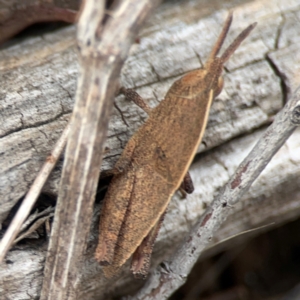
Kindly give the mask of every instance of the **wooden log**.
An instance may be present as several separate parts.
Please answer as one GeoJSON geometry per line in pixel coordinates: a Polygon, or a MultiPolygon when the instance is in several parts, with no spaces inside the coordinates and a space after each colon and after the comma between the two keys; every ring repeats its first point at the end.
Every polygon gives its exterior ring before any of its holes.
{"type": "MultiPolygon", "coordinates": [[[[234,9],[234,20],[230,37],[234,36],[248,24],[257,21],[257,27],[226,67],[224,92],[214,101],[204,142],[199,149],[200,153],[196,158],[191,171],[196,188],[194,193],[183,200],[176,194],[171,203],[156,245],[152,263],[154,267],[170,255],[216,194],[249,151],[265,127],[280,109],[299,80],[297,74],[300,66],[299,45],[300,27],[294,25],[299,18],[299,1],[266,0],[241,4],[231,3],[234,9]]],[[[0,55],[1,82],[0,131],[0,222],[4,221],[11,209],[26,192],[47,155],[68,121],[73,104],[77,74],[74,28],[69,27],[59,31],[26,40],[20,43],[1,50],[0,55]]],[[[173,81],[186,72],[201,66],[211,49],[227,14],[226,10],[213,11],[208,5],[204,13],[202,1],[193,0],[189,6],[183,2],[163,4],[141,32],[139,44],[135,44],[121,74],[121,82],[127,87],[134,87],[153,107],[161,100],[173,81]]],[[[298,130],[280,150],[240,204],[234,206],[232,215],[212,241],[217,243],[239,232],[275,222],[277,226],[299,216],[300,210],[297,205],[300,196],[298,187],[300,151],[298,130]]],[[[28,299],[39,295],[41,285],[46,243],[35,243],[35,248],[26,243],[15,246],[0,269],[0,293],[15,299],[28,299]],[[19,271],[26,268],[27,276],[19,271]]],[[[143,283],[132,280],[126,268],[120,280],[107,281],[103,277],[101,269],[93,259],[93,252],[97,239],[98,205],[87,251],[77,288],[79,298],[98,299],[109,297],[103,293],[109,289],[114,290],[114,295],[125,295],[143,283]]],[[[122,113],[117,110],[112,114],[102,170],[110,170],[130,136],[146,118],[145,114],[131,103],[126,103],[122,97],[117,97],[116,102],[122,113]]],[[[57,166],[44,191],[56,195],[61,167],[57,166]]],[[[203,258],[229,245],[222,243],[210,248],[203,254],[203,258]]],[[[247,240],[249,235],[240,236],[247,240]]]]}

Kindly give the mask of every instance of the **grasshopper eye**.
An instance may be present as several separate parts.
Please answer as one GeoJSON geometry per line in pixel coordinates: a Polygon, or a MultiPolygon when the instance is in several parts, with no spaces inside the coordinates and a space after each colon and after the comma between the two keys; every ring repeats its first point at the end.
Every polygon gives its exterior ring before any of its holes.
{"type": "Polygon", "coordinates": [[[220,94],[223,88],[223,84],[224,82],[223,77],[219,77],[216,90],[215,89],[214,97],[215,97],[220,94]]]}

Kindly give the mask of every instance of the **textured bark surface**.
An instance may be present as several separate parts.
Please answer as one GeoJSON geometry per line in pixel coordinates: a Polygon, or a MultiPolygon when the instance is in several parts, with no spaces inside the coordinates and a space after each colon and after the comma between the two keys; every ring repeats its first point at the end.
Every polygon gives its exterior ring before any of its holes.
{"type": "MultiPolygon", "coordinates": [[[[235,7],[231,36],[235,35],[248,24],[257,21],[258,26],[229,62],[226,69],[224,90],[213,104],[206,134],[199,151],[213,149],[198,156],[192,166],[191,174],[196,188],[194,193],[183,200],[176,195],[171,203],[156,245],[153,260],[153,266],[167,258],[190,228],[249,151],[266,125],[280,109],[299,80],[300,59],[299,46],[300,27],[296,25],[300,19],[300,1],[267,0],[241,3],[237,1],[222,3],[228,7],[235,7]]],[[[77,73],[75,42],[75,28],[69,27],[59,31],[26,40],[19,44],[2,49],[0,53],[1,84],[0,101],[0,221],[2,222],[15,204],[25,194],[47,155],[68,121],[73,106],[77,73]]],[[[182,1],[164,3],[140,33],[140,44],[135,44],[121,74],[121,83],[127,87],[134,87],[153,107],[161,100],[173,81],[184,73],[200,67],[210,51],[227,13],[214,3],[194,0],[187,5],[182,1]],[[217,10],[212,14],[214,4],[217,10]]],[[[298,129],[277,154],[241,202],[232,208],[234,212],[212,241],[216,243],[239,232],[276,221],[276,226],[300,216],[298,179],[300,174],[300,133],[298,129]]],[[[40,294],[46,245],[18,245],[8,254],[6,262],[0,269],[1,294],[5,293],[9,299],[30,299],[40,294]],[[24,277],[23,268],[28,275],[24,277]]],[[[146,115],[131,103],[125,103],[121,96],[115,100],[122,112],[115,110],[111,118],[105,155],[102,170],[110,170],[129,137],[145,119],[146,115]]],[[[133,282],[126,269],[121,280],[109,282],[104,279],[100,268],[93,259],[97,230],[93,228],[86,257],[86,262],[79,285],[80,295],[93,299],[104,297],[102,291],[119,287],[114,293],[125,295],[143,282],[133,282]]],[[[56,195],[61,166],[57,166],[44,191],[56,195]]],[[[222,243],[207,250],[204,257],[228,245],[222,243]]],[[[97,228],[98,207],[96,206],[94,228],[97,228]]]]}

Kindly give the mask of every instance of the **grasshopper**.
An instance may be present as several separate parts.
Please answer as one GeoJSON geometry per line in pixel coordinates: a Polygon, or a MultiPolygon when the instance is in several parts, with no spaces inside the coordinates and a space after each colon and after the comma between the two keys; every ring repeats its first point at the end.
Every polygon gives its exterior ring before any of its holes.
{"type": "Polygon", "coordinates": [[[202,139],[207,123],[210,108],[213,100],[221,91],[223,87],[222,73],[224,64],[254,28],[256,23],[252,24],[242,31],[221,56],[217,57],[232,23],[232,12],[227,18],[221,33],[204,67],[200,69],[189,72],[180,79],[174,82],[165,97],[157,107],[150,109],[140,96],[131,89],[120,88],[122,93],[146,111],[149,116],[147,120],[130,139],[113,170],[114,175],[105,197],[100,219],[100,229],[98,245],[95,254],[96,259],[102,266],[106,277],[110,277],[116,274],[120,268],[129,258],[133,254],[131,270],[135,276],[146,276],[149,269],[151,255],[154,243],[171,197],[181,185],[188,193],[193,189],[187,172],[202,139]]]}

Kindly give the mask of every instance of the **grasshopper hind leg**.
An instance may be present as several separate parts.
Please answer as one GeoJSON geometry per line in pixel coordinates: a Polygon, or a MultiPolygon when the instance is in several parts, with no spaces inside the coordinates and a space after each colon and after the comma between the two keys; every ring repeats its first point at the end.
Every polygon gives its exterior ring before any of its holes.
{"type": "MultiPolygon", "coordinates": [[[[150,266],[150,261],[154,245],[156,239],[166,214],[166,210],[149,233],[138,247],[134,253],[132,257],[131,266],[131,270],[133,274],[136,278],[140,278],[145,279],[148,273],[150,266]]],[[[185,193],[191,194],[194,190],[193,182],[189,172],[187,172],[181,184],[180,189],[185,193]]]]}
{"type": "Polygon", "coordinates": [[[145,279],[148,273],[150,266],[150,262],[153,249],[156,238],[163,222],[166,212],[166,210],[162,215],[158,221],[149,233],[144,239],[140,245],[136,250],[133,255],[131,263],[131,271],[136,278],[140,278],[145,279]]]}
{"type": "MultiPolygon", "coordinates": [[[[149,271],[150,265],[151,256],[153,251],[154,245],[156,239],[162,224],[167,211],[166,210],[149,233],[144,239],[140,245],[133,254],[131,264],[131,270],[133,274],[136,278],[140,278],[145,279],[149,271]]],[[[181,184],[180,189],[183,193],[187,193],[190,194],[194,191],[194,187],[192,179],[188,171],[187,172],[181,184]]]]}

